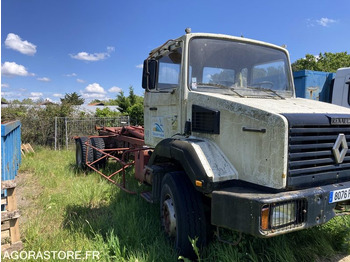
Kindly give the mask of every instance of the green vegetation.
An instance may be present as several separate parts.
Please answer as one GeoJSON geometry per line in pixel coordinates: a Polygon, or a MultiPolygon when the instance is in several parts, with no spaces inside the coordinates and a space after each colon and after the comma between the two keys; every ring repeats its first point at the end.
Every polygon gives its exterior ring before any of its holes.
{"type": "Polygon", "coordinates": [[[81,95],[79,95],[75,92],[71,93],[66,93],[64,97],[60,99],[62,104],[76,105],[80,105],[84,104],[85,101],[82,97],[81,99],[81,95]]]}
{"type": "Polygon", "coordinates": [[[3,97],[1,97],[1,102],[7,104],[9,102],[3,97]]]}
{"type": "Polygon", "coordinates": [[[22,125],[21,132],[21,138],[22,142],[27,143],[32,143],[40,145],[51,145],[54,143],[55,123],[55,117],[70,117],[78,114],[72,105],[66,103],[58,105],[54,104],[46,105],[45,107],[33,106],[28,107],[23,105],[4,107],[1,111],[1,122],[7,122],[15,120],[20,120],[22,125]]]}
{"type": "Polygon", "coordinates": [[[103,109],[97,108],[96,109],[95,116],[98,117],[110,117],[108,118],[117,117],[121,115],[121,113],[120,112],[113,110],[108,107],[104,107],[103,109]]]}
{"type": "MultiPolygon", "coordinates": [[[[44,106],[39,106],[30,99],[23,99],[23,101],[12,101],[7,107],[3,107],[1,111],[1,119],[2,123],[16,120],[20,120],[22,125],[22,136],[21,138],[24,143],[31,143],[46,146],[53,146],[54,142],[55,126],[55,117],[78,117],[80,118],[91,117],[92,115],[83,111],[79,111],[76,106],[84,103],[84,99],[75,92],[65,94],[64,98],[61,98],[61,104],[48,104],[44,106]]],[[[110,104],[118,105],[120,112],[106,107],[102,109],[97,108],[94,117],[108,117],[112,118],[122,115],[128,115],[130,118],[130,125],[143,125],[144,121],[143,120],[143,97],[135,95],[132,86],[129,89],[129,96],[124,96],[123,92],[119,93],[116,99],[111,102],[110,104]]],[[[5,99],[2,99],[3,102],[9,102],[5,99]]]]}
{"type": "MultiPolygon", "coordinates": [[[[18,192],[19,198],[25,201],[22,212],[23,216],[20,225],[24,242],[24,250],[45,251],[53,251],[68,250],[79,251],[94,250],[100,252],[101,261],[177,261],[178,257],[161,230],[158,205],[147,204],[140,196],[127,194],[102,178],[95,172],[81,172],[75,168],[75,162],[74,151],[54,151],[38,148],[35,154],[25,157],[21,166],[18,184],[20,188],[18,192]]],[[[242,240],[236,247],[221,243],[214,238],[206,249],[200,250],[199,255],[202,261],[314,261],[320,258],[331,258],[338,254],[350,254],[350,216],[343,216],[332,220],[326,225],[269,239],[260,239],[247,235],[243,235],[242,240]]],[[[132,169],[128,180],[128,187],[140,193],[148,188],[144,185],[140,185],[132,177],[132,169]]],[[[225,237],[237,239],[238,234],[227,231],[225,237]]],[[[110,164],[106,172],[111,172],[117,168],[114,164],[110,164]]]]}
{"type": "Polygon", "coordinates": [[[306,54],[305,58],[299,59],[292,64],[293,71],[305,70],[309,70],[329,72],[336,72],[337,69],[343,67],[350,67],[350,56],[347,52],[343,52],[335,53],[326,52],[323,54],[321,53],[317,56],[312,55],[310,54],[306,54]]]}
{"type": "Polygon", "coordinates": [[[106,105],[117,105],[119,109],[119,113],[108,108],[100,109],[96,109],[96,117],[114,117],[120,115],[128,115],[130,118],[131,125],[142,125],[144,124],[143,101],[143,97],[135,95],[132,85],[129,88],[129,95],[125,96],[123,90],[117,95],[116,99],[112,99],[107,101],[94,100],[93,102],[101,102],[106,105]]]}

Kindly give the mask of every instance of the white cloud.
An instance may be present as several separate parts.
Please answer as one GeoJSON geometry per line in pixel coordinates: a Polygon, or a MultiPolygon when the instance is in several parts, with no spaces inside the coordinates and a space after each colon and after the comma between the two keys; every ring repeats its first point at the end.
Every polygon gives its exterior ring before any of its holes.
{"type": "Polygon", "coordinates": [[[75,80],[79,83],[85,83],[85,80],[81,79],[77,79],[75,80]]]}
{"type": "Polygon", "coordinates": [[[27,41],[23,41],[18,35],[11,33],[9,33],[5,41],[5,46],[8,48],[18,51],[23,54],[30,55],[34,55],[36,52],[36,46],[33,44],[27,41]]]}
{"type": "Polygon", "coordinates": [[[103,60],[109,57],[112,52],[114,52],[115,48],[113,47],[107,47],[107,52],[99,53],[95,53],[91,54],[86,52],[79,52],[78,54],[74,55],[70,54],[71,57],[75,59],[80,60],[92,62],[103,60]]]}
{"type": "Polygon", "coordinates": [[[122,90],[122,88],[115,86],[114,86],[108,90],[109,92],[114,93],[120,93],[122,90]]]}
{"type": "Polygon", "coordinates": [[[38,99],[42,98],[43,94],[44,93],[38,92],[31,92],[29,98],[33,100],[38,100],[38,99]]]}
{"type": "Polygon", "coordinates": [[[104,94],[106,93],[103,87],[102,87],[97,83],[92,83],[94,84],[90,84],[85,88],[85,92],[90,93],[97,93],[104,94]]]}
{"type": "Polygon", "coordinates": [[[115,51],[115,47],[109,46],[107,48],[107,52],[110,53],[115,51]]]}
{"type": "Polygon", "coordinates": [[[316,23],[324,27],[329,27],[331,23],[332,24],[337,22],[337,21],[333,19],[327,18],[322,18],[318,20],[316,20],[316,23]]]}
{"type": "Polygon", "coordinates": [[[9,99],[14,99],[18,98],[22,96],[22,94],[18,92],[12,92],[12,91],[10,92],[2,91],[1,94],[2,97],[5,97],[9,99]]]}
{"type": "Polygon", "coordinates": [[[31,92],[30,95],[33,96],[38,97],[42,97],[43,95],[43,93],[39,92],[31,92]]]}
{"type": "Polygon", "coordinates": [[[336,20],[328,18],[312,19],[308,18],[306,21],[308,27],[314,27],[318,25],[319,26],[326,27],[330,27],[330,25],[338,22],[338,20],[336,20]]]}
{"type": "Polygon", "coordinates": [[[102,60],[109,56],[107,53],[99,53],[89,54],[85,52],[81,52],[75,55],[71,55],[71,57],[78,60],[91,61],[97,61],[102,60]]]}
{"type": "Polygon", "coordinates": [[[106,99],[106,95],[105,94],[93,93],[86,93],[82,92],[82,97],[85,99],[100,99],[104,100],[106,99]]]}
{"type": "Polygon", "coordinates": [[[50,82],[51,80],[52,79],[45,77],[41,77],[43,78],[37,78],[38,81],[46,82],[50,82]]]}
{"type": "Polygon", "coordinates": [[[48,97],[44,99],[46,100],[45,101],[51,102],[55,102],[53,100],[48,97]]]}
{"type": "Polygon", "coordinates": [[[62,94],[57,93],[53,94],[53,97],[63,97],[65,95],[62,94]]]}
{"type": "Polygon", "coordinates": [[[9,88],[10,87],[9,84],[5,83],[3,83],[2,85],[1,83],[1,88],[9,88]]]}
{"type": "Polygon", "coordinates": [[[97,83],[92,83],[94,84],[90,84],[82,91],[80,91],[84,99],[100,99],[105,100],[106,98],[106,92],[103,87],[102,87],[97,83]]]}
{"type": "Polygon", "coordinates": [[[73,74],[67,74],[64,76],[71,77],[76,77],[78,75],[75,73],[71,73],[73,74]]]}
{"type": "Polygon", "coordinates": [[[1,67],[1,72],[3,76],[10,76],[8,77],[17,76],[34,76],[34,74],[28,72],[26,68],[22,65],[19,65],[14,62],[5,62],[1,67]]]}
{"type": "Polygon", "coordinates": [[[307,19],[306,21],[307,27],[314,27],[315,26],[314,21],[313,19],[307,19]]]}
{"type": "Polygon", "coordinates": [[[143,64],[140,64],[135,67],[137,68],[143,69],[143,64]]]}

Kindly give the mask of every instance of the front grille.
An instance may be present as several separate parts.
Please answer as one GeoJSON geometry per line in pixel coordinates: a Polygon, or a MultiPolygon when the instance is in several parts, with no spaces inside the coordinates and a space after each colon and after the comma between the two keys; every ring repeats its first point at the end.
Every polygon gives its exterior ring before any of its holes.
{"type": "MultiPolygon", "coordinates": [[[[349,148],[350,148],[350,126],[333,126],[329,125],[313,126],[292,126],[289,130],[289,145],[288,168],[288,188],[297,188],[311,185],[315,186],[330,183],[334,183],[344,181],[350,179],[350,151],[348,149],[344,159],[341,163],[337,163],[334,152],[332,150],[340,133],[344,134],[349,148]]],[[[339,152],[343,149],[340,145],[339,152]]]]}

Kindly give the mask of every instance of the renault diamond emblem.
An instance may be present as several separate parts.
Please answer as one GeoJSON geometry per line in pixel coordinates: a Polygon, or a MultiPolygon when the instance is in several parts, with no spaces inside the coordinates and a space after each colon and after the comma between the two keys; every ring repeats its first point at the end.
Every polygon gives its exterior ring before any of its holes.
{"type": "Polygon", "coordinates": [[[333,154],[335,157],[336,163],[339,164],[343,162],[345,157],[348,150],[348,147],[345,135],[343,134],[339,134],[335,143],[332,149],[333,153],[333,154]]]}

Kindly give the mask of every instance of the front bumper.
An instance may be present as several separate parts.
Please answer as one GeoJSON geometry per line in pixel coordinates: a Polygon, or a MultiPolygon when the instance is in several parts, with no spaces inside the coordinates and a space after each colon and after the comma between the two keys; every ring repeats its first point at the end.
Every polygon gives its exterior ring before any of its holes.
{"type": "Polygon", "coordinates": [[[312,188],[294,191],[283,192],[277,193],[265,192],[255,189],[241,186],[239,187],[231,187],[218,190],[212,192],[211,215],[211,221],[213,225],[220,227],[231,229],[261,237],[268,237],[295,231],[307,228],[325,223],[335,216],[334,209],[337,203],[329,203],[330,192],[336,190],[350,188],[350,181],[347,182],[312,188]],[[288,206],[292,207],[295,217],[293,217],[293,221],[287,220],[285,225],[279,223],[277,227],[272,225],[277,221],[272,215],[273,208],[282,204],[288,210],[288,206]],[[266,208],[271,208],[266,222],[262,210],[266,210],[266,208]]]}

